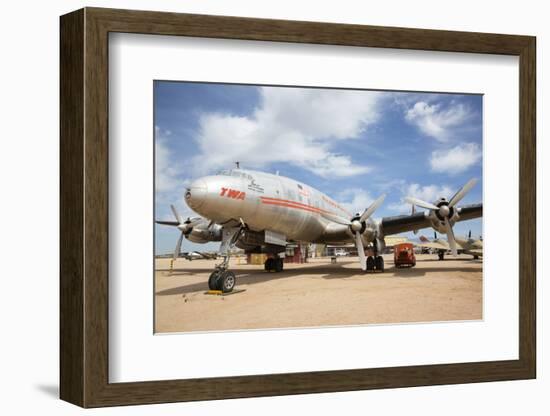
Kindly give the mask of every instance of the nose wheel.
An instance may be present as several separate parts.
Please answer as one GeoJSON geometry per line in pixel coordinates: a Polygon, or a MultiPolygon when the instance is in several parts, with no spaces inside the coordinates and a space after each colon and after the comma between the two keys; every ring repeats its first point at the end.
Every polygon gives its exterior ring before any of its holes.
{"type": "Polygon", "coordinates": [[[236,281],[236,276],[232,271],[219,269],[211,273],[208,281],[208,285],[210,290],[218,290],[224,293],[229,293],[234,289],[236,281]]]}

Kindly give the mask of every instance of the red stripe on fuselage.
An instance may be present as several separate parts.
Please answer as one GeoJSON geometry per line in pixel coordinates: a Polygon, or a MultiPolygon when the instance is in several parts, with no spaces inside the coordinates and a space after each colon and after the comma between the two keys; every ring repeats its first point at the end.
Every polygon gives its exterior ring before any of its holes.
{"type": "Polygon", "coordinates": [[[260,197],[262,203],[269,205],[283,206],[284,207],[298,209],[310,212],[322,214],[322,213],[326,213],[334,215],[339,215],[329,211],[309,205],[289,200],[280,199],[267,197],[260,197]]]}
{"type": "Polygon", "coordinates": [[[268,201],[262,200],[263,203],[267,205],[271,205],[280,206],[297,209],[320,214],[321,212],[319,209],[306,207],[307,206],[301,206],[283,202],[268,201]]]}
{"type": "Polygon", "coordinates": [[[314,210],[318,212],[322,212],[331,213],[330,211],[327,211],[317,207],[295,201],[266,197],[260,197],[260,198],[264,203],[269,204],[292,204],[293,206],[301,208],[314,210]]]}
{"type": "MultiPolygon", "coordinates": [[[[267,204],[267,201],[274,202],[281,202],[285,203],[292,204],[297,207],[301,207],[305,208],[314,209],[321,213],[326,213],[336,215],[341,215],[330,211],[319,208],[306,204],[295,201],[269,197],[260,197],[261,201],[267,204]]],[[[332,202],[330,203],[344,212],[348,215],[351,216],[345,209],[341,208],[338,204],[332,202]]]]}

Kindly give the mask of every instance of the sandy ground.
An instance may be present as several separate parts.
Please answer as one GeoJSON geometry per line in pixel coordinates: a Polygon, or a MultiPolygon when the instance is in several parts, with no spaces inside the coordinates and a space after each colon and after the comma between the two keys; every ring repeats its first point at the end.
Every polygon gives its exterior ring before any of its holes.
{"type": "Polygon", "coordinates": [[[337,264],[331,264],[328,258],[310,260],[306,265],[285,264],[283,273],[264,272],[263,266],[240,264],[238,259],[232,260],[230,268],[237,275],[237,288],[246,291],[225,296],[207,295],[209,275],[218,260],[178,260],[171,275],[169,271],[169,259],[156,259],[155,288],[156,312],[155,316],[156,332],[208,331],[271,328],[308,327],[318,326],[461,320],[482,319],[482,262],[465,255],[439,262],[434,255],[417,255],[417,266],[411,269],[395,269],[392,255],[385,255],[386,272],[382,274],[364,274],[360,272],[357,258],[339,258],[337,264]]]}

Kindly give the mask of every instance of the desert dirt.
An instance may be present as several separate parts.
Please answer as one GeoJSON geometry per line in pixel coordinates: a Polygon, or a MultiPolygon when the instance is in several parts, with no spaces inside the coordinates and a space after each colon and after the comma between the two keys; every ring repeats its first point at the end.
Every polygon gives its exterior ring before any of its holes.
{"type": "Polygon", "coordinates": [[[354,257],[338,258],[337,264],[330,264],[330,258],[309,259],[307,264],[285,264],[285,270],[280,273],[264,272],[263,266],[242,264],[245,260],[232,259],[230,268],[237,276],[237,288],[246,291],[225,296],[208,295],[208,278],[218,260],[192,260],[178,259],[171,274],[168,259],[157,259],[155,275],[155,332],[219,331],[229,330],[306,327],[460,320],[482,320],[482,260],[473,260],[468,254],[438,262],[436,255],[417,255],[417,265],[413,268],[394,268],[392,255],[385,255],[385,273],[365,274],[359,270],[358,258],[354,257]]]}

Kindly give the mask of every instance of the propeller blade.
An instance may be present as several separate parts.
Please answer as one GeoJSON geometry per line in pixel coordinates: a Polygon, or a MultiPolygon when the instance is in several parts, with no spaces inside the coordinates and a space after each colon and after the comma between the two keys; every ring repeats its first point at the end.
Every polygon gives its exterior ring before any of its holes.
{"type": "Polygon", "coordinates": [[[449,207],[452,207],[456,205],[466,194],[468,192],[473,188],[477,182],[477,178],[474,178],[469,181],[453,196],[449,202],[449,207]]]}
{"type": "Polygon", "coordinates": [[[411,197],[407,197],[406,196],[405,201],[414,205],[427,209],[434,210],[438,210],[437,206],[431,203],[423,201],[417,198],[411,197]]]}
{"type": "Polygon", "coordinates": [[[174,262],[179,256],[181,248],[182,241],[184,237],[184,233],[182,232],[177,242],[173,257],[174,262]]]}
{"type": "Polygon", "coordinates": [[[368,207],[361,216],[359,220],[361,222],[363,222],[369,218],[383,202],[386,196],[387,195],[383,194],[368,207]]]}
{"type": "MultiPolygon", "coordinates": [[[[413,203],[411,211],[411,215],[413,215],[414,216],[416,212],[415,206],[413,203]]],[[[418,234],[418,229],[414,229],[416,230],[413,230],[413,234],[416,235],[418,234]]]]}
{"type": "Polygon", "coordinates": [[[199,217],[188,217],[185,221],[180,223],[178,227],[181,231],[190,231],[190,229],[204,221],[205,221],[203,218],[199,217]]]}
{"type": "Polygon", "coordinates": [[[337,223],[343,225],[347,225],[347,226],[351,225],[351,221],[338,215],[327,212],[322,212],[322,216],[329,220],[337,223]]]}
{"type": "Polygon", "coordinates": [[[172,211],[176,219],[180,224],[183,223],[183,219],[182,218],[179,214],[175,206],[174,205],[170,205],[172,211]]]}
{"type": "Polygon", "coordinates": [[[447,218],[445,220],[445,226],[447,237],[452,253],[452,255],[456,257],[457,255],[457,247],[455,239],[453,230],[447,218]]]}
{"type": "Polygon", "coordinates": [[[355,232],[356,241],[356,247],[358,252],[361,268],[364,272],[366,269],[366,258],[364,250],[363,241],[362,243],[361,235],[359,232],[355,232]]]}

